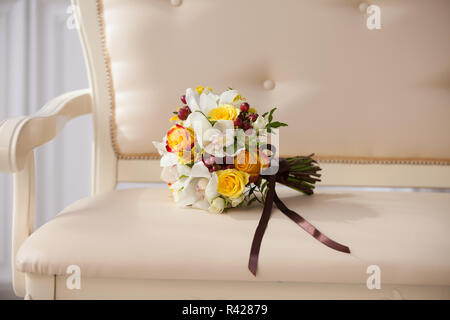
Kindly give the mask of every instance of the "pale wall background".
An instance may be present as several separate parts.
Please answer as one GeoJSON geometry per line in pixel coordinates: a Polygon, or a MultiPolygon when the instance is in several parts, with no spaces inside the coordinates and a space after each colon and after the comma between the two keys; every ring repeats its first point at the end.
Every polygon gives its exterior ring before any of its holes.
{"type": "MultiPolygon", "coordinates": [[[[0,0],[0,119],[34,113],[53,97],[68,91],[88,87],[87,76],[77,30],[68,28],[67,23],[70,18],[70,0],[0,0]]],[[[68,204],[90,193],[92,126],[90,116],[84,116],[69,123],[57,139],[37,150],[36,158],[37,180],[37,200],[36,225],[40,226],[68,204]]],[[[0,172],[0,283],[5,289],[10,286],[11,269],[10,260],[12,209],[12,176],[0,172]]]]}

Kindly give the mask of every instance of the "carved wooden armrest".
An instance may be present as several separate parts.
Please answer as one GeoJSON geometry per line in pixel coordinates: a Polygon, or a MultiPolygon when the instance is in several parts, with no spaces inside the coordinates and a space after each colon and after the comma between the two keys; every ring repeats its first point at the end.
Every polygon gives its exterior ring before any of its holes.
{"type": "Polygon", "coordinates": [[[70,119],[92,112],[92,104],[91,93],[88,89],[66,93],[52,100],[33,116],[18,117],[0,121],[0,172],[7,172],[14,173],[13,229],[12,234],[12,266],[14,290],[18,296],[25,296],[25,278],[23,274],[15,270],[15,256],[22,243],[34,230],[34,204],[35,200],[34,173],[34,149],[53,139],[70,119]]]}
{"type": "Polygon", "coordinates": [[[24,167],[29,153],[35,148],[55,138],[58,133],[70,119],[86,114],[91,112],[91,96],[89,89],[70,92],[60,96],[52,100],[33,116],[20,117],[4,120],[0,125],[0,172],[20,172],[24,167]]]}

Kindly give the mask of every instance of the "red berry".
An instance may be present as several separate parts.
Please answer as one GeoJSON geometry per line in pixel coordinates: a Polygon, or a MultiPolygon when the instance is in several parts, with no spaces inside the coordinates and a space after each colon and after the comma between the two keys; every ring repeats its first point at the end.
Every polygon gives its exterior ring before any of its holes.
{"type": "Polygon", "coordinates": [[[226,166],[226,169],[233,169],[234,168],[234,164],[230,164],[226,166]]]}
{"type": "Polygon", "coordinates": [[[186,120],[188,115],[188,112],[184,109],[180,109],[178,113],[178,118],[181,120],[186,120]]]}
{"type": "Polygon", "coordinates": [[[240,109],[242,112],[246,112],[248,111],[250,107],[248,103],[246,102],[245,102],[241,104],[240,109]]]}
{"type": "Polygon", "coordinates": [[[239,128],[242,126],[243,122],[241,118],[236,118],[234,122],[234,125],[239,128]]]}
{"type": "Polygon", "coordinates": [[[219,170],[218,166],[214,165],[215,166],[211,166],[213,167],[211,168],[213,172],[214,172],[219,170]]]}
{"type": "Polygon", "coordinates": [[[183,110],[184,109],[188,112],[186,113],[191,113],[191,111],[189,107],[190,106],[184,106],[183,110]]]}
{"type": "Polygon", "coordinates": [[[247,130],[253,127],[251,125],[250,123],[246,121],[246,123],[245,121],[242,127],[245,132],[247,130]]]}
{"type": "Polygon", "coordinates": [[[180,96],[182,97],[180,98],[183,104],[187,104],[186,99],[186,95],[182,95],[184,96],[180,96]]]}
{"type": "Polygon", "coordinates": [[[250,114],[248,118],[253,122],[254,122],[258,119],[259,115],[257,114],[250,114]]]}
{"type": "Polygon", "coordinates": [[[224,165],[227,165],[234,164],[234,157],[230,156],[227,156],[222,159],[224,165]]]}
{"type": "Polygon", "coordinates": [[[209,167],[209,166],[213,166],[216,162],[216,158],[213,156],[210,157],[204,160],[205,165],[209,167]]]}

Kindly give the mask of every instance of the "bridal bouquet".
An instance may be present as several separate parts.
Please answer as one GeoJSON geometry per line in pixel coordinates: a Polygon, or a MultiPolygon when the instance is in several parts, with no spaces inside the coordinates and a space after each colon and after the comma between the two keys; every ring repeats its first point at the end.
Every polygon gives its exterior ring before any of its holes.
{"type": "Polygon", "coordinates": [[[207,210],[212,213],[220,213],[229,208],[249,205],[259,201],[264,207],[262,217],[255,233],[250,256],[249,267],[251,271],[255,275],[260,244],[269,219],[273,203],[287,216],[324,244],[339,251],[349,252],[348,248],[337,243],[323,235],[313,226],[294,212],[288,209],[278,197],[275,191],[276,181],[307,195],[313,194],[314,186],[320,179],[320,168],[312,156],[299,156],[282,159],[277,156],[276,142],[278,138],[278,128],[288,125],[274,119],[275,108],[260,115],[237,90],[230,88],[219,95],[215,94],[211,88],[200,86],[194,89],[189,88],[181,98],[182,104],[170,119],[172,125],[161,142],[152,142],[161,156],[160,164],[162,168],[161,179],[168,183],[175,202],[180,206],[191,206],[195,208],[207,210]]]}
{"type": "MultiPolygon", "coordinates": [[[[266,147],[268,136],[277,128],[287,125],[273,119],[275,109],[261,115],[234,89],[227,90],[220,95],[214,94],[211,88],[198,87],[194,89],[187,89],[181,100],[184,106],[178,108],[171,120],[174,124],[168,131],[162,142],[153,142],[162,157],[161,162],[162,170],[161,179],[169,184],[175,202],[181,206],[188,206],[208,210],[214,213],[222,213],[224,209],[244,205],[249,205],[256,201],[263,203],[268,183],[261,176],[261,172],[270,166],[271,154],[275,152],[266,147]]],[[[305,193],[311,194],[315,183],[321,175],[317,173],[320,169],[311,157],[287,159],[293,166],[288,185],[305,193]]]]}

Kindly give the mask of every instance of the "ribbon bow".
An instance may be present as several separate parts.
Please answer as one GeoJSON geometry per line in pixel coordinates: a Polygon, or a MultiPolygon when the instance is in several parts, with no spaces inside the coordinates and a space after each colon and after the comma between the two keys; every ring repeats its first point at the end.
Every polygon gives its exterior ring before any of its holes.
{"type": "Polygon", "coordinates": [[[315,227],[298,214],[286,207],[286,206],[279,198],[275,190],[276,181],[285,184],[286,184],[290,169],[288,162],[284,159],[279,159],[279,169],[276,174],[268,175],[263,174],[260,176],[268,181],[268,189],[264,205],[263,212],[253,238],[250,254],[248,267],[254,276],[256,275],[259,254],[262,240],[270,218],[273,205],[274,202],[279,210],[316,239],[325,245],[335,250],[346,253],[350,253],[350,249],[348,247],[334,241],[322,233],[315,227]]]}

